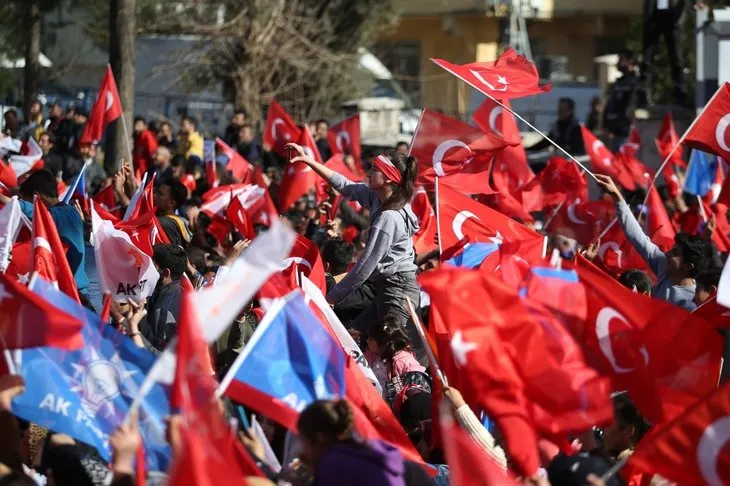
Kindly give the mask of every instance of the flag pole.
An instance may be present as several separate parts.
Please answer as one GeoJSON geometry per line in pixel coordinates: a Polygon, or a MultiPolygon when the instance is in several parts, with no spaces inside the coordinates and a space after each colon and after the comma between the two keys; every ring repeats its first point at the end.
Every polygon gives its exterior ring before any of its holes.
{"type": "Polygon", "coordinates": [[[540,135],[571,160],[588,173],[592,177],[597,180],[595,176],[585,165],[580,162],[557,143],[529,122],[519,114],[489,94],[484,93],[485,95],[504,109],[508,111],[530,128],[540,135]]]}
{"type": "Polygon", "coordinates": [[[623,467],[627,462],[631,455],[627,455],[614,464],[600,479],[602,482],[606,482],[618,473],[623,467]]]}
{"type": "Polygon", "coordinates": [[[123,134],[125,139],[126,145],[129,161],[132,165],[133,171],[134,169],[132,155],[132,151],[130,137],[128,129],[126,122],[126,118],[123,111],[121,117],[122,122],[123,134]]]}
{"type": "Polygon", "coordinates": [[[542,228],[543,231],[546,231],[549,225],[554,219],[562,208],[566,201],[567,200],[563,200],[556,208],[552,215],[551,215],[545,223],[542,228]]]}
{"type": "Polygon", "coordinates": [[[441,382],[444,387],[449,386],[446,378],[439,366],[421,323],[416,313],[410,298],[406,295],[406,303],[413,322],[417,330],[425,349],[425,351],[434,374],[441,382]]]}
{"type": "Polygon", "coordinates": [[[437,229],[436,233],[437,233],[439,252],[439,256],[443,254],[441,238],[440,231],[440,214],[439,205],[440,207],[439,200],[439,178],[437,175],[435,178],[435,196],[436,208],[435,208],[437,224],[437,229]]]}

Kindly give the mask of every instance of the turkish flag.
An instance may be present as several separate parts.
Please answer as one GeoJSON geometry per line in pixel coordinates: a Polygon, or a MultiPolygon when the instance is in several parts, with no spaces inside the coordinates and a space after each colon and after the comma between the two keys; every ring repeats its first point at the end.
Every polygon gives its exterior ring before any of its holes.
{"type": "Polygon", "coordinates": [[[594,173],[603,174],[609,176],[626,189],[631,191],[637,189],[633,177],[623,165],[621,160],[615,160],[614,156],[605,146],[602,142],[598,139],[583,125],[581,125],[581,130],[586,151],[591,160],[591,167],[594,173]]]}
{"type": "Polygon", "coordinates": [[[252,240],[254,239],[256,235],[251,217],[244,207],[242,200],[242,195],[238,195],[232,199],[226,210],[227,219],[242,236],[247,239],[252,240]]]}
{"type": "Polygon", "coordinates": [[[538,173],[536,177],[523,187],[521,191],[521,197],[523,206],[526,211],[541,211],[546,207],[555,206],[568,199],[575,199],[588,200],[588,185],[581,169],[572,161],[559,157],[551,157],[543,170],[538,173]]]}
{"type": "Polygon", "coordinates": [[[448,187],[439,184],[437,195],[437,218],[439,226],[438,231],[441,243],[441,248],[444,252],[456,245],[467,236],[471,242],[497,243],[527,240],[540,242],[538,246],[542,246],[543,236],[497,211],[477,202],[448,187]]]}
{"type": "Polygon", "coordinates": [[[730,457],[728,445],[730,436],[730,383],[725,383],[711,394],[695,404],[675,420],[663,426],[655,433],[640,442],[629,459],[630,464],[650,473],[657,474],[674,483],[686,485],[721,485],[730,483],[730,457]]]}
{"type": "Polygon", "coordinates": [[[108,125],[122,115],[122,108],[120,99],[114,77],[111,67],[108,65],[98,93],[97,98],[92,108],[79,140],[80,145],[90,144],[92,142],[101,140],[104,131],[108,125]]]}
{"type": "Polygon", "coordinates": [[[0,273],[0,334],[2,338],[2,349],[21,349],[37,347],[54,347],[62,349],[72,350],[81,348],[84,343],[81,332],[84,323],[53,305],[14,279],[0,273]]]}
{"type": "Polygon", "coordinates": [[[486,194],[494,192],[489,185],[489,170],[494,154],[508,145],[504,139],[484,132],[466,123],[424,108],[414,137],[410,154],[418,160],[419,167],[417,183],[430,190],[433,186],[435,178],[439,176],[441,185],[448,185],[466,194],[486,194]]]}
{"type": "Polygon", "coordinates": [[[328,132],[328,140],[332,155],[350,153],[358,163],[361,159],[360,130],[360,114],[355,114],[334,125],[330,126],[328,132]]]}
{"type": "Polygon", "coordinates": [[[238,152],[234,150],[218,137],[215,141],[217,147],[228,159],[226,168],[232,175],[236,179],[244,183],[250,183],[251,181],[253,169],[250,163],[242,156],[238,152]]]}
{"type": "Polygon", "coordinates": [[[112,211],[118,213],[114,216],[121,218],[120,210],[118,209],[118,205],[116,201],[116,197],[113,185],[109,185],[95,194],[91,199],[106,210],[112,212],[112,211]]]}
{"type": "MultiPolygon", "coordinates": [[[[301,197],[306,194],[312,189],[316,189],[317,175],[308,165],[302,162],[287,163],[279,188],[277,202],[280,211],[285,212],[301,197]]],[[[305,152],[319,162],[322,163],[318,150],[308,130],[304,129],[300,133],[300,137],[298,143],[304,148],[305,152]]]]}
{"type": "Polygon", "coordinates": [[[692,311],[693,314],[715,325],[717,328],[730,329],[730,309],[721,305],[717,301],[717,291],[704,302],[692,311]]]}
{"type": "Polygon", "coordinates": [[[207,344],[202,337],[200,325],[197,319],[191,291],[183,291],[181,299],[175,376],[171,393],[171,407],[179,411],[180,419],[178,423],[181,442],[176,450],[170,470],[169,484],[177,486],[192,484],[208,486],[231,483],[245,485],[245,476],[264,476],[247,453],[242,455],[235,450],[241,446],[233,435],[215,398],[217,384],[207,368],[205,357],[209,352],[207,344]]]}
{"type": "Polygon", "coordinates": [[[0,183],[7,189],[15,188],[18,184],[17,176],[12,166],[4,162],[0,161],[0,183]]]}
{"type": "Polygon", "coordinates": [[[437,233],[437,223],[435,213],[430,201],[428,194],[423,187],[418,186],[416,189],[411,205],[413,212],[417,216],[419,224],[419,229],[417,233],[413,235],[413,242],[416,253],[420,255],[433,250],[439,246],[436,241],[437,233]]]}
{"type": "Polygon", "coordinates": [[[644,296],[624,287],[578,255],[575,268],[587,291],[588,317],[584,326],[571,328],[571,332],[599,371],[611,377],[617,390],[627,390],[639,410],[650,422],[659,423],[674,418],[699,399],[714,390],[718,383],[723,346],[722,336],[706,321],[665,301],[644,296]]]}
{"type": "Polygon", "coordinates": [[[655,186],[650,186],[646,204],[646,208],[648,213],[647,222],[647,233],[650,237],[652,241],[664,251],[669,251],[673,246],[676,233],[659,194],[655,186]]]}
{"type": "MultiPolygon", "coordinates": [[[[148,212],[128,221],[119,221],[113,223],[115,228],[124,232],[129,236],[131,242],[142,252],[151,257],[153,256],[153,247],[156,242],[156,237],[157,233],[156,218],[152,212],[148,212]]],[[[106,219],[101,214],[97,205],[95,209],[102,219],[106,219]]]]}
{"type": "Polygon", "coordinates": [[[639,151],[641,147],[641,138],[637,128],[632,125],[629,135],[627,139],[619,148],[618,152],[617,152],[632,158],[636,156],[639,151]]]}
{"type": "MultiPolygon", "coordinates": [[[[667,112],[655,140],[658,150],[660,156],[663,160],[667,158],[674,147],[678,145],[679,139],[672,117],[671,112],[667,112]]],[[[682,168],[686,168],[687,164],[682,157],[682,147],[678,147],[671,155],[670,162],[675,165],[682,168]]]]}
{"type": "Polygon", "coordinates": [[[508,99],[517,98],[549,92],[552,89],[550,85],[539,86],[539,75],[534,64],[522,56],[518,54],[510,47],[496,61],[490,62],[472,63],[461,65],[456,65],[440,59],[430,59],[436,64],[489,97],[500,99],[508,99]]]}
{"type": "Polygon", "coordinates": [[[726,82],[713,97],[705,107],[685,138],[684,143],[687,147],[698,149],[704,152],[713,153],[726,160],[730,160],[730,135],[727,130],[730,125],[730,83],[726,82]]]}
{"type": "Polygon", "coordinates": [[[295,272],[299,272],[311,280],[320,290],[325,296],[327,291],[324,267],[319,250],[315,243],[303,236],[297,234],[297,238],[293,246],[289,256],[283,263],[284,268],[283,273],[287,278],[295,272]]]}
{"type": "Polygon", "coordinates": [[[624,272],[630,269],[636,269],[641,270],[653,277],[653,273],[641,256],[627,238],[620,224],[615,219],[615,222],[610,223],[610,227],[598,242],[599,245],[597,257],[597,263],[610,274],[617,278],[624,272]]]}
{"type": "Polygon", "coordinates": [[[60,290],[78,302],[80,301],[73,274],[71,270],[55,224],[48,209],[37,195],[34,202],[32,241],[33,249],[33,273],[52,283],[57,283],[60,290]]]}
{"type": "Polygon", "coordinates": [[[589,201],[576,198],[571,201],[567,199],[561,206],[554,208],[557,212],[549,223],[549,228],[544,228],[552,233],[557,233],[576,240],[582,245],[587,246],[605,229],[615,217],[616,212],[614,202],[601,200],[589,201]]]}
{"type": "Polygon", "coordinates": [[[623,167],[633,180],[636,186],[646,189],[649,185],[654,176],[655,172],[633,156],[630,149],[625,152],[619,150],[614,156],[614,163],[623,167]]]}
{"type": "Polygon", "coordinates": [[[301,136],[301,131],[307,131],[306,128],[304,130],[300,129],[285,109],[272,98],[268,111],[264,132],[262,136],[264,144],[268,145],[275,152],[282,157],[287,157],[287,151],[285,147],[287,143],[299,140],[301,136]]]}

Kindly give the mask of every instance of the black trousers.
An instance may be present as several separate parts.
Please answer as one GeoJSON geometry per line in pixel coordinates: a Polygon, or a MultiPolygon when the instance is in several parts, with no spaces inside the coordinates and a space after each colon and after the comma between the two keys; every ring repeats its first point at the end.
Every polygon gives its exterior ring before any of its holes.
{"type": "Polygon", "coordinates": [[[650,86],[656,73],[654,62],[659,45],[660,37],[664,38],[667,49],[675,95],[675,101],[681,104],[686,102],[687,93],[684,75],[684,64],[681,41],[681,16],[679,19],[671,10],[662,10],[654,12],[643,20],[643,61],[641,69],[642,83],[647,90],[650,86]]]}

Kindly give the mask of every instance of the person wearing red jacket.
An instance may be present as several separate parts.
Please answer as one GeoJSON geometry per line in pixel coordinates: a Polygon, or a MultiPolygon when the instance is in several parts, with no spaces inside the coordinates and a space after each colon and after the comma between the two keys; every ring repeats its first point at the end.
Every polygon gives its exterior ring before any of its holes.
{"type": "Polygon", "coordinates": [[[146,120],[143,117],[137,116],[134,122],[134,139],[133,160],[135,172],[135,178],[139,181],[151,165],[153,155],[158,146],[157,140],[152,131],[147,128],[146,120]]]}

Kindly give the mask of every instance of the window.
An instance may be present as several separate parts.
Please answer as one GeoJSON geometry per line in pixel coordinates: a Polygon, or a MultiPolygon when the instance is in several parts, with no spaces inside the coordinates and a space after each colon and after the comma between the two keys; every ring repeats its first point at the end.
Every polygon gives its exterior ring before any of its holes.
{"type": "MultiPolygon", "coordinates": [[[[374,54],[386,67],[392,73],[394,81],[398,83],[409,97],[411,103],[416,106],[420,106],[421,74],[421,50],[419,41],[400,41],[396,42],[382,42],[377,44],[374,50],[374,54]]],[[[395,93],[391,96],[397,96],[395,93]]]]}

